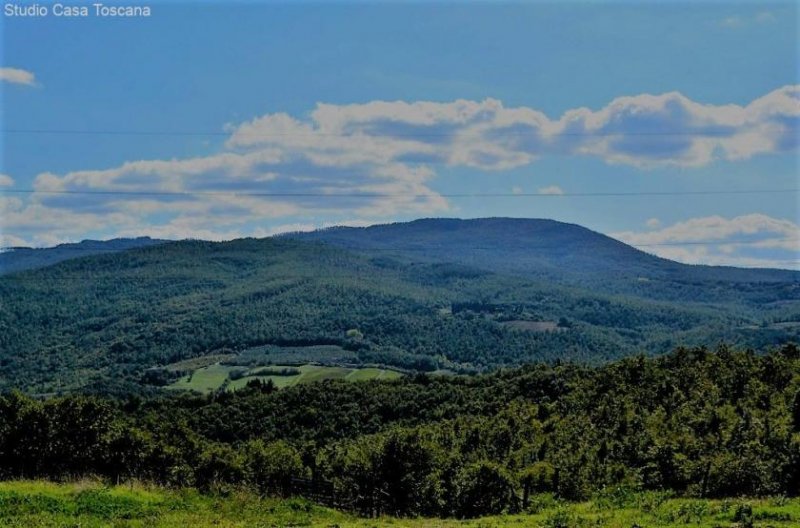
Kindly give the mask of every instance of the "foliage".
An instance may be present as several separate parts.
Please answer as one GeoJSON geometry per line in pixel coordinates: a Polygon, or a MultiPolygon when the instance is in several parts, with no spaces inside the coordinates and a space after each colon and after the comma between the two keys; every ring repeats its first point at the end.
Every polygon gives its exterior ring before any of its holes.
{"type": "Polygon", "coordinates": [[[396,233],[383,244],[420,239],[423,251],[378,252],[373,231],[359,232],[365,246],[345,249],[312,241],[285,238],[223,242],[181,241],[71,259],[52,266],[2,275],[0,285],[0,389],[18,388],[29,393],[48,395],[74,392],[147,394],[174,381],[176,368],[208,355],[225,357],[225,363],[246,366],[304,363],[382,365],[417,371],[481,372],[537,361],[575,361],[595,364],[645,351],[653,355],[681,345],[692,346],[723,341],[762,349],[799,338],[800,330],[799,274],[787,271],[720,269],[684,266],[657,259],[573,225],[494,220],[455,229],[450,221],[412,223],[391,228],[396,233]],[[536,244],[527,249],[523,241],[538,237],[549,242],[547,252],[536,244]],[[465,250],[477,244],[488,248],[473,259],[465,250]],[[504,242],[513,242],[516,253],[506,254],[504,242]]]}
{"type": "Polygon", "coordinates": [[[123,400],[79,395],[36,400],[15,392],[0,397],[0,478],[73,478],[95,474],[113,481],[139,479],[174,486],[191,486],[218,493],[232,493],[242,485],[264,494],[287,496],[296,492],[295,479],[332,483],[336,504],[366,514],[472,517],[541,509],[537,494],[552,493],[560,500],[594,500],[598,513],[629,508],[658,513],[673,522],[696,522],[709,516],[705,501],[683,501],[674,509],[662,508],[671,497],[796,496],[800,490],[800,349],[789,345],[761,356],[748,351],[683,349],[659,358],[632,357],[600,367],[536,365],[473,377],[419,377],[359,383],[331,380],[280,389],[255,384],[233,392],[123,400]]]}

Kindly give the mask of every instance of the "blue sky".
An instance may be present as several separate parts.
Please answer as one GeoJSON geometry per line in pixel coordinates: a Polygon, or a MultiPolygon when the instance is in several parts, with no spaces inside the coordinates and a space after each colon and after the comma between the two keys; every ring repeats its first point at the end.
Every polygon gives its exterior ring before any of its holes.
{"type": "Polygon", "coordinates": [[[122,19],[97,17],[65,18],[51,14],[41,17],[2,16],[2,157],[0,163],[0,235],[3,245],[45,245],[88,238],[141,235],[222,239],[344,223],[358,225],[428,216],[499,216],[544,217],[578,223],[668,257],[695,263],[796,267],[800,245],[797,192],[798,172],[798,8],[796,3],[563,2],[559,3],[132,3],[150,7],[151,16],[122,19]],[[470,194],[503,196],[457,197],[470,194]]]}

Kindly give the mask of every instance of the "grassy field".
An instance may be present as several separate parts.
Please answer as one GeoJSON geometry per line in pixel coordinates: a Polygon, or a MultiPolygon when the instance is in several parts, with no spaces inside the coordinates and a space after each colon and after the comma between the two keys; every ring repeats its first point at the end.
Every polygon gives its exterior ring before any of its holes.
{"type": "Polygon", "coordinates": [[[204,496],[193,490],[166,490],[138,485],[110,487],[94,482],[59,484],[35,481],[0,482],[0,526],[9,527],[194,527],[278,527],[361,528],[387,526],[402,528],[499,528],[508,526],[554,528],[607,527],[611,528],[652,527],[699,527],[704,528],[787,527],[800,525],[800,500],[783,498],[714,500],[669,499],[655,493],[632,494],[623,499],[612,497],[579,504],[565,504],[546,496],[535,498],[531,514],[498,516],[471,520],[407,519],[388,518],[364,519],[322,507],[301,499],[260,499],[246,492],[233,493],[225,497],[204,496]]]}
{"type": "MultiPolygon", "coordinates": [[[[234,380],[229,380],[230,372],[243,369],[239,366],[232,366],[217,363],[194,370],[193,374],[182,377],[167,387],[177,389],[194,390],[200,392],[209,392],[223,386],[226,382],[229,389],[243,388],[251,379],[272,380],[276,387],[280,388],[302,383],[307,383],[329,379],[345,379],[351,381],[358,381],[374,379],[394,379],[402,376],[402,374],[392,370],[376,368],[350,368],[330,366],[313,365],[309,364],[298,366],[274,365],[269,368],[278,369],[286,368],[299,370],[299,375],[291,375],[247,376],[234,380]]],[[[256,367],[248,370],[255,373],[265,367],[256,367]]]]}

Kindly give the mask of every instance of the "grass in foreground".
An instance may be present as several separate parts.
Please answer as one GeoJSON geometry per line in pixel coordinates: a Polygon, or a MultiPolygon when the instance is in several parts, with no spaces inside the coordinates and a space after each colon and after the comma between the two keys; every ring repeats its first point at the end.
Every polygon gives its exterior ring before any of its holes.
{"type": "Polygon", "coordinates": [[[508,526],[553,528],[592,527],[629,528],[633,526],[650,527],[787,527],[800,525],[800,499],[766,499],[696,500],[666,498],[663,494],[651,493],[633,494],[623,499],[614,497],[576,504],[563,503],[546,496],[535,497],[531,514],[488,517],[474,520],[400,519],[391,518],[365,519],[322,507],[302,499],[260,499],[246,492],[234,493],[224,497],[202,495],[193,490],[171,490],[135,485],[107,487],[97,482],[59,484],[37,481],[0,482],[0,527],[193,527],[290,527],[361,528],[385,526],[404,528],[498,528],[508,526]]]}

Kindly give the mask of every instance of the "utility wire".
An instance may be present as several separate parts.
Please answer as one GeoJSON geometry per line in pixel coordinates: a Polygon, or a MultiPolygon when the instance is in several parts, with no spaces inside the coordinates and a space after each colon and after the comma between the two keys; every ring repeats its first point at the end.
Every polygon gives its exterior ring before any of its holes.
{"type": "Polygon", "coordinates": [[[219,196],[242,197],[302,197],[339,198],[390,198],[394,197],[419,198],[442,197],[446,198],[527,197],[608,197],[637,196],[669,196],[779,194],[798,193],[800,189],[796,188],[782,189],[713,190],[697,191],[653,191],[631,192],[573,192],[556,194],[552,193],[487,193],[483,192],[469,193],[433,193],[429,194],[407,193],[333,193],[311,192],[245,192],[223,191],[144,191],[122,190],[48,190],[26,189],[0,189],[0,193],[21,194],[89,195],[178,196],[219,196]]]}
{"type": "MultiPolygon", "coordinates": [[[[351,133],[335,132],[299,132],[295,133],[279,132],[266,133],[233,131],[181,131],[123,130],[37,129],[0,128],[0,134],[79,135],[138,136],[188,136],[211,137],[262,137],[266,138],[275,137],[342,137],[359,138],[363,137],[378,138],[457,137],[463,132],[436,133],[432,132],[398,133],[394,134],[384,133],[377,133],[367,130],[358,130],[351,133]]],[[[645,131],[623,132],[600,131],[588,132],[558,132],[551,134],[546,133],[540,134],[536,131],[502,130],[475,131],[485,132],[494,137],[500,136],[543,137],[670,137],[674,136],[707,137],[717,137],[719,133],[708,131],[645,131]]]]}

